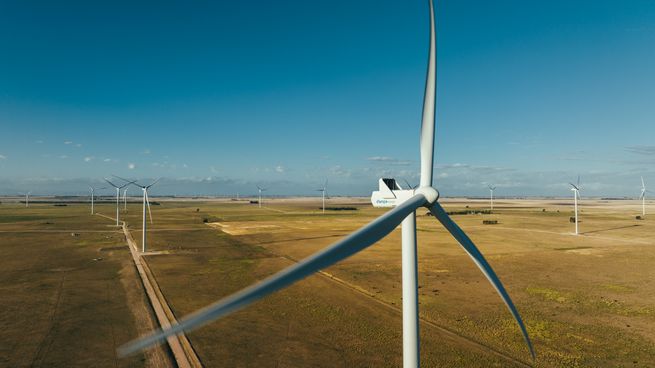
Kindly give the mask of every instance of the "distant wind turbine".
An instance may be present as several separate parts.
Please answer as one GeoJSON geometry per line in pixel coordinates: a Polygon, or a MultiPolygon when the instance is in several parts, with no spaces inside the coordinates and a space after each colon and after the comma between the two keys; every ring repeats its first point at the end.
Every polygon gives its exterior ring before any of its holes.
{"type": "Polygon", "coordinates": [[[259,194],[259,198],[258,203],[260,209],[262,206],[262,192],[263,192],[269,189],[267,188],[262,188],[257,185],[258,190],[259,194]]]}
{"type": "Polygon", "coordinates": [[[575,222],[575,234],[577,235],[579,234],[578,225],[578,200],[580,197],[579,193],[580,189],[579,190],[580,184],[580,176],[578,176],[577,184],[569,183],[574,194],[574,200],[575,222]]]}
{"type": "Polygon", "coordinates": [[[324,184],[322,188],[316,190],[322,192],[322,209],[323,215],[325,212],[325,202],[327,189],[328,179],[326,179],[324,184]]]}
{"type": "Polygon", "coordinates": [[[645,206],[645,199],[646,193],[652,193],[646,189],[645,182],[642,175],[641,180],[642,186],[641,191],[640,198],[642,201],[642,218],[645,218],[646,213],[645,206]]]}
{"type": "Polygon", "coordinates": [[[149,201],[148,193],[148,189],[157,183],[161,178],[155,179],[155,181],[148,185],[142,186],[143,185],[134,184],[142,189],[143,193],[143,206],[142,229],[142,252],[145,253],[147,249],[147,239],[146,234],[147,230],[146,211],[146,205],[147,207],[151,224],[153,223],[151,209],[149,201]]]}
{"type": "Polygon", "coordinates": [[[493,211],[493,207],[494,191],[496,188],[496,186],[489,185],[488,187],[490,191],[490,211],[493,211]]]}
{"type": "Polygon", "coordinates": [[[25,193],[25,207],[29,207],[29,197],[31,193],[31,191],[27,191],[29,192],[25,193]]]}
{"type": "MultiPolygon", "coordinates": [[[[120,186],[118,186],[113,183],[106,178],[104,180],[116,189],[116,226],[120,226],[119,221],[119,210],[120,194],[120,190],[131,184],[135,183],[135,181],[129,181],[125,184],[120,186]]],[[[122,180],[127,181],[126,179],[123,179],[119,177],[116,177],[122,180]]]]}
{"type": "Polygon", "coordinates": [[[535,357],[533,348],[523,321],[501,282],[482,254],[466,234],[450,217],[438,201],[439,193],[432,185],[435,117],[436,75],[436,41],[433,6],[430,0],[430,23],[429,54],[420,139],[420,150],[421,164],[420,187],[415,190],[398,190],[393,193],[398,195],[395,207],[358,230],[324,249],[251,286],[180,319],[179,323],[158,330],[127,345],[120,348],[120,355],[125,355],[162,342],[168,337],[184,331],[189,331],[244,308],[272,293],[289,286],[361,251],[376,243],[394,230],[402,222],[402,258],[403,334],[403,367],[420,367],[419,356],[418,279],[416,244],[416,211],[421,207],[426,207],[434,216],[459,243],[468,254],[497,291],[517,323],[533,358],[535,357]]]}
{"type": "Polygon", "coordinates": [[[91,191],[91,213],[92,215],[95,213],[94,210],[94,194],[95,190],[107,189],[105,188],[107,187],[95,188],[89,185],[89,187],[91,191]]]}
{"type": "Polygon", "coordinates": [[[123,192],[123,197],[124,211],[127,212],[127,194],[128,188],[126,187],[123,192]]]}

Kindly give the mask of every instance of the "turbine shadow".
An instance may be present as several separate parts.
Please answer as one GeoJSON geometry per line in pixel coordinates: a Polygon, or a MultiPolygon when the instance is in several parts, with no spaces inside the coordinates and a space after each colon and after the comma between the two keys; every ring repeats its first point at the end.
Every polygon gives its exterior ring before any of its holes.
{"type": "Polygon", "coordinates": [[[290,242],[306,240],[311,240],[327,238],[340,237],[344,237],[348,235],[347,233],[345,234],[340,234],[321,236],[312,237],[296,238],[280,240],[271,241],[263,242],[257,242],[257,244],[272,244],[290,242]]]}
{"type": "Polygon", "coordinates": [[[636,227],[643,226],[639,224],[633,224],[631,225],[621,226],[612,228],[595,230],[591,231],[582,232],[580,233],[584,235],[587,234],[596,233],[609,231],[623,229],[636,227]]]}

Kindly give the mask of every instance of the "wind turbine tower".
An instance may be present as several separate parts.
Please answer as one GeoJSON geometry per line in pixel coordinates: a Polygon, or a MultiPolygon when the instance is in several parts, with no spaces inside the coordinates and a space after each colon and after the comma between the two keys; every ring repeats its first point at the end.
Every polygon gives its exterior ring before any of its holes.
{"type": "Polygon", "coordinates": [[[149,188],[156,184],[161,178],[159,178],[150,184],[145,186],[137,185],[139,184],[134,184],[142,189],[143,193],[143,206],[142,229],[142,253],[145,253],[147,249],[147,238],[146,234],[147,232],[146,209],[146,205],[149,215],[151,224],[153,223],[151,209],[149,201],[148,192],[149,188]]]}
{"type": "Polygon", "coordinates": [[[328,180],[326,178],[326,180],[322,188],[316,190],[322,192],[322,212],[324,215],[325,211],[325,203],[327,187],[328,180]]]}
{"type": "Polygon", "coordinates": [[[106,187],[99,188],[95,188],[91,186],[89,186],[89,187],[91,191],[91,213],[92,215],[95,214],[94,209],[94,194],[95,190],[107,189],[106,188],[106,187]]]}
{"type": "MultiPolygon", "coordinates": [[[[131,184],[135,183],[135,181],[130,181],[125,184],[121,186],[118,186],[114,184],[106,178],[104,180],[109,184],[116,189],[116,226],[120,226],[119,221],[119,215],[120,193],[121,189],[122,189],[131,184]]],[[[124,180],[126,179],[119,178],[119,179],[124,180]]]]}
{"type": "Polygon", "coordinates": [[[260,209],[262,206],[262,192],[267,190],[269,188],[264,188],[257,186],[259,195],[258,204],[260,209]]]}
{"type": "Polygon", "coordinates": [[[497,188],[494,186],[489,185],[488,187],[490,191],[490,211],[493,211],[493,207],[494,191],[497,188]]]}
{"type": "Polygon", "coordinates": [[[579,235],[578,220],[578,201],[580,197],[579,193],[580,189],[579,190],[580,182],[580,178],[578,175],[578,178],[577,185],[572,183],[568,183],[571,185],[571,191],[573,192],[574,200],[575,222],[575,235],[579,235]]]}
{"type": "Polygon", "coordinates": [[[641,179],[642,185],[641,191],[640,198],[642,201],[642,218],[645,218],[646,213],[645,206],[645,196],[647,192],[650,193],[646,188],[644,180],[642,175],[641,179]]]}

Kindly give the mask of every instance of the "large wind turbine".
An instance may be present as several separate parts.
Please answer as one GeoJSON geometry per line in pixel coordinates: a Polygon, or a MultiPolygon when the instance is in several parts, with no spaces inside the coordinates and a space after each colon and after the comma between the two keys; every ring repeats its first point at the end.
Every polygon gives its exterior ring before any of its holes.
{"type": "Polygon", "coordinates": [[[322,188],[316,190],[322,192],[322,212],[324,215],[325,211],[325,203],[327,187],[328,180],[326,178],[326,180],[322,188]]]}
{"type": "Polygon", "coordinates": [[[493,207],[494,191],[496,188],[496,186],[489,185],[488,187],[490,191],[490,211],[493,211],[493,207]]]}
{"type": "Polygon", "coordinates": [[[216,319],[223,317],[245,307],[266,296],[351,256],[372,245],[393,231],[402,222],[403,347],[403,366],[407,367],[419,367],[419,337],[417,264],[416,243],[416,210],[425,206],[459,243],[490,282],[505,303],[518,325],[533,357],[534,353],[525,325],[504,287],[491,267],[476,246],[458,225],[454,223],[442,206],[438,203],[439,193],[432,185],[435,118],[435,98],[436,76],[434,9],[430,0],[430,31],[429,56],[420,139],[421,174],[419,189],[395,192],[402,195],[394,208],[345,238],[260,282],[191,314],[181,319],[178,324],[162,329],[120,348],[120,352],[123,356],[163,341],[166,337],[197,328],[216,319]]]}
{"type": "Polygon", "coordinates": [[[89,187],[91,191],[91,213],[92,215],[95,213],[94,210],[94,194],[95,190],[107,189],[105,188],[107,187],[95,188],[89,185],[89,187]]]}
{"type": "Polygon", "coordinates": [[[159,178],[148,185],[143,186],[138,184],[134,183],[133,184],[141,188],[143,192],[143,206],[142,229],[142,252],[145,253],[147,249],[147,245],[146,241],[147,241],[146,233],[147,229],[146,212],[146,205],[147,207],[151,224],[153,223],[151,209],[148,196],[148,189],[157,183],[161,178],[159,178]]]}
{"type": "Polygon", "coordinates": [[[262,206],[262,192],[267,190],[269,188],[261,188],[261,187],[257,185],[259,195],[258,204],[260,209],[262,206]]]}
{"type": "Polygon", "coordinates": [[[136,181],[130,181],[125,184],[121,186],[118,186],[114,184],[106,178],[104,180],[116,189],[116,226],[120,226],[119,223],[119,212],[120,194],[120,190],[131,184],[132,184],[136,181]]]}
{"type": "Polygon", "coordinates": [[[571,191],[573,191],[574,200],[575,222],[575,234],[577,235],[579,234],[578,225],[578,200],[580,197],[579,193],[580,189],[579,190],[580,182],[580,176],[578,176],[577,184],[569,183],[571,186],[571,191]]]}

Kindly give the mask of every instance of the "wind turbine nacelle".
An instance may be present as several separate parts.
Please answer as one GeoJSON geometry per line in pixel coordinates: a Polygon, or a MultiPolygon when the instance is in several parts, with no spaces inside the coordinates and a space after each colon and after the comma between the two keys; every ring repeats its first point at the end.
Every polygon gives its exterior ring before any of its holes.
{"type": "Polygon", "coordinates": [[[371,202],[374,207],[394,207],[402,203],[414,195],[414,189],[402,189],[394,178],[379,178],[379,190],[372,192],[371,198],[371,202]]]}

